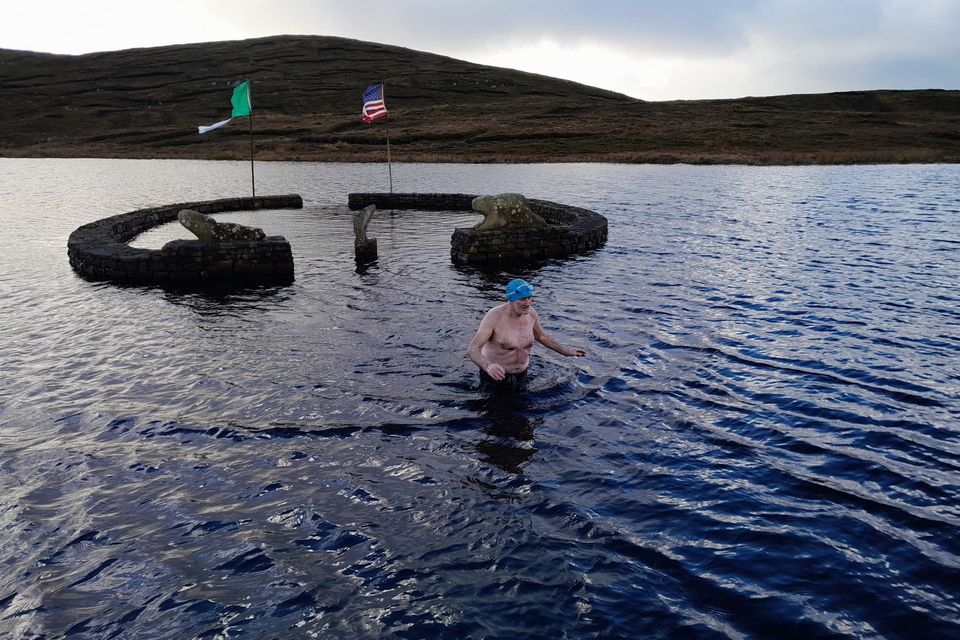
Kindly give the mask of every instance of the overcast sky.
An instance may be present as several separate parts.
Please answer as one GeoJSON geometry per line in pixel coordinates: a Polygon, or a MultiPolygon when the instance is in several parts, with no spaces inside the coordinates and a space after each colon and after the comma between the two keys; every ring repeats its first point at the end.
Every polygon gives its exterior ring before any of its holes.
{"type": "Polygon", "coordinates": [[[450,0],[74,0],[27,0],[5,4],[0,25],[0,48],[74,54],[130,48],[290,34],[333,35],[407,47],[466,60],[565,78],[648,100],[719,98],[869,89],[960,88],[960,0],[495,0],[474,2],[450,0]]]}

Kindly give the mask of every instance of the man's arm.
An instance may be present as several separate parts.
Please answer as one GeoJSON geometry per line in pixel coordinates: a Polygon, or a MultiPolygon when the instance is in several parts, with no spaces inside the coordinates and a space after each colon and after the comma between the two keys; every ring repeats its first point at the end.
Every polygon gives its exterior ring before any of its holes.
{"type": "Polygon", "coordinates": [[[485,315],[476,334],[470,342],[467,349],[467,355],[471,361],[475,363],[479,368],[495,380],[502,380],[507,375],[505,370],[500,364],[492,363],[483,356],[481,352],[483,345],[487,343],[492,337],[495,325],[495,309],[491,309],[485,315]]]}
{"type": "Polygon", "coordinates": [[[530,311],[534,318],[534,325],[533,330],[535,339],[546,347],[562,355],[572,357],[582,357],[586,355],[585,349],[577,348],[570,349],[566,348],[544,330],[540,323],[538,315],[534,312],[530,311]]]}

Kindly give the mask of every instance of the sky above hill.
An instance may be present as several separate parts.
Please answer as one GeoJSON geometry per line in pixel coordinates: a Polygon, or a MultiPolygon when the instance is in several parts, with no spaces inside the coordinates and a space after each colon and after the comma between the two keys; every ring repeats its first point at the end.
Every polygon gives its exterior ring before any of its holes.
{"type": "Polygon", "coordinates": [[[156,3],[131,0],[28,0],[6,10],[0,25],[0,48],[68,54],[291,34],[339,36],[401,46],[470,61],[569,79],[647,100],[698,99],[876,89],[960,88],[960,0],[494,0],[462,3],[445,0],[171,0],[156,3]]]}

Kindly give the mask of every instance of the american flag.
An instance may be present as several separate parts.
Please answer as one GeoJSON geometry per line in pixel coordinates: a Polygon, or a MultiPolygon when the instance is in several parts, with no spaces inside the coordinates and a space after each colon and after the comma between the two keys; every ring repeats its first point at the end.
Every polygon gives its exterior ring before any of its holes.
{"type": "Polygon", "coordinates": [[[384,100],[382,83],[371,85],[364,91],[363,97],[362,118],[363,122],[369,124],[378,119],[388,115],[384,100]]]}

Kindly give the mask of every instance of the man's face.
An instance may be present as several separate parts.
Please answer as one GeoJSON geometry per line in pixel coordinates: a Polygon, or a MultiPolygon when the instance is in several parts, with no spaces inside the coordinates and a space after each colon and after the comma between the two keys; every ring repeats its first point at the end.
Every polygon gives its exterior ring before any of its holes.
{"type": "Polygon", "coordinates": [[[529,313],[532,305],[532,297],[526,297],[510,303],[512,308],[514,312],[520,315],[525,315],[529,313]]]}

